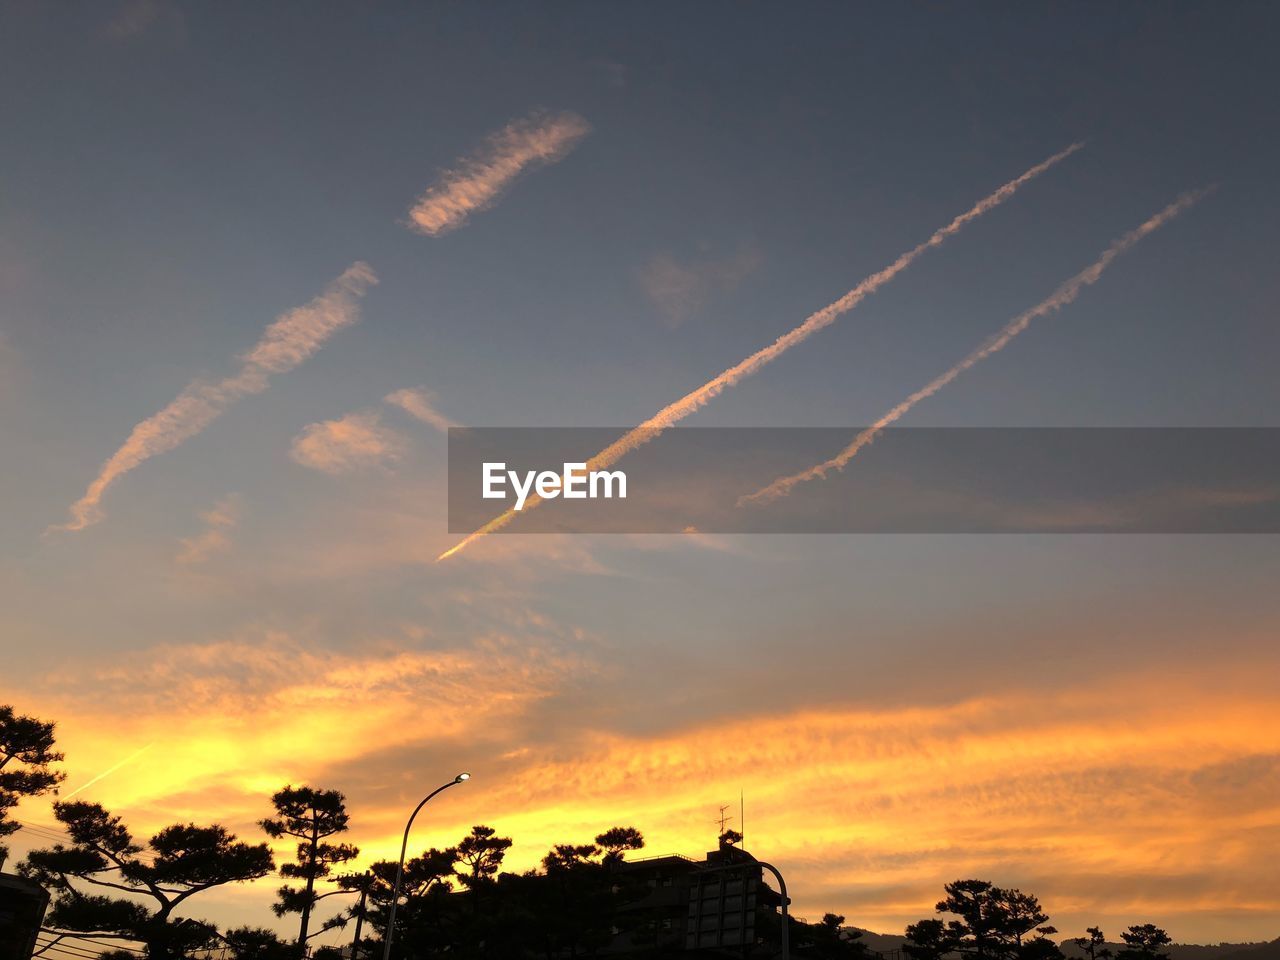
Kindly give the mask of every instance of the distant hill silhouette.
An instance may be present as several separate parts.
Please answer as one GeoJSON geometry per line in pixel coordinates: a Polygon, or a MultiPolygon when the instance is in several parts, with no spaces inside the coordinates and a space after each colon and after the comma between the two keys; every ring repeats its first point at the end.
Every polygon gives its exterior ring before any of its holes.
{"type": "MultiPolygon", "coordinates": [[[[1167,949],[1171,960],[1280,960],[1280,938],[1269,942],[1235,943],[1223,943],[1211,945],[1187,944],[1172,944],[1167,949]]],[[[893,934],[883,934],[861,928],[849,927],[862,930],[863,935],[860,941],[873,951],[880,953],[888,953],[902,948],[906,941],[905,936],[893,934]]],[[[1059,943],[1064,954],[1072,960],[1086,956],[1085,952],[1063,938],[1059,943]]],[[[1113,954],[1124,948],[1124,943],[1107,943],[1113,954]]]]}
{"type": "Polygon", "coordinates": [[[905,936],[894,934],[883,934],[856,927],[847,927],[846,929],[860,930],[863,935],[859,942],[866,944],[870,950],[880,953],[886,953],[896,950],[900,950],[907,941],[905,936]]]}
{"type": "MultiPolygon", "coordinates": [[[[1212,959],[1215,960],[1280,960],[1280,937],[1270,942],[1261,944],[1231,945],[1239,948],[1212,959]]],[[[1179,957],[1175,957],[1170,960],[1183,960],[1179,957]]]]}

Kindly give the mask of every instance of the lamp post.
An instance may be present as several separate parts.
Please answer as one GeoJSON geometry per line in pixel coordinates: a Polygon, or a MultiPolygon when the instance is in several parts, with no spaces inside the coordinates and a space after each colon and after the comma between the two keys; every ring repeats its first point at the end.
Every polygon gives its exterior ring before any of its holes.
{"type": "Polygon", "coordinates": [[[419,802],[408,819],[404,833],[401,852],[396,873],[388,921],[384,939],[383,960],[390,960],[394,929],[394,923],[403,874],[403,870],[409,835],[414,819],[425,804],[442,791],[452,786],[470,779],[470,773],[462,772],[452,780],[435,789],[419,802]]]}
{"type": "Polygon", "coordinates": [[[781,900],[781,918],[782,922],[781,935],[781,960],[790,960],[789,945],[789,921],[788,906],[789,900],[785,883],[781,873],[776,867],[763,861],[758,861],[759,866],[772,872],[779,884],[781,900]]]}

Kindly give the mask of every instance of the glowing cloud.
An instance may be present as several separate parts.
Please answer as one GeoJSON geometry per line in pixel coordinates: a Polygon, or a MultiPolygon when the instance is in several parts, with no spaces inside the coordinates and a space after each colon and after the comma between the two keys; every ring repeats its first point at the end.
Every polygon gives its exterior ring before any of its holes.
{"type": "Polygon", "coordinates": [[[378,414],[367,412],[351,413],[339,419],[310,424],[293,440],[290,452],[291,459],[302,465],[331,474],[348,473],[372,467],[385,467],[399,460],[405,447],[404,439],[394,431],[381,425],[378,414]]]}
{"type": "Polygon", "coordinates": [[[403,410],[418,420],[446,433],[451,427],[459,426],[436,409],[433,404],[434,397],[426,390],[405,388],[385,396],[384,401],[403,410]]]}
{"type": "Polygon", "coordinates": [[[437,183],[430,187],[409,210],[410,226],[417,231],[432,236],[440,236],[463,225],[472,213],[488,209],[524,170],[553,163],[564,157],[591,128],[583,118],[571,113],[548,115],[538,113],[510,124],[489,136],[484,146],[453,169],[444,172],[437,183]]]}
{"type": "MultiPolygon", "coordinates": [[[[59,719],[59,739],[76,783],[116,764],[102,799],[142,834],[174,819],[217,819],[249,837],[272,791],[288,780],[321,782],[347,791],[363,862],[397,854],[406,808],[418,798],[424,768],[452,770],[464,756],[477,781],[465,803],[443,804],[415,836],[416,850],[453,842],[479,820],[517,839],[506,866],[519,871],[535,864],[548,847],[627,822],[642,828],[653,852],[699,853],[714,846],[714,805],[746,791],[749,848],[783,867],[801,915],[835,909],[861,925],[890,931],[930,913],[943,881],[975,875],[1022,883],[1043,897],[1064,930],[1145,919],[1201,924],[1209,911],[1270,931],[1278,904],[1270,861],[1257,853],[1274,837],[1280,779],[1280,701],[1274,694],[1274,657],[1148,664],[1140,672],[1073,677],[1034,672],[1018,690],[974,690],[962,698],[902,695],[846,702],[766,704],[746,695],[720,716],[657,724],[625,680],[579,651],[574,629],[547,624],[531,609],[521,626],[457,646],[363,636],[349,652],[283,634],[253,630],[229,640],[103,653],[60,666],[23,692],[34,713],[59,719]],[[155,744],[145,763],[119,762],[122,742],[155,744]]],[[[260,886],[253,909],[265,910],[274,890],[260,886]]]]}
{"type": "Polygon", "coordinates": [[[722,259],[705,259],[683,262],[666,253],[655,255],[640,272],[640,282],[645,294],[662,315],[666,325],[672,328],[678,327],[695,315],[713,295],[735,289],[760,263],[762,258],[756,249],[747,247],[730,257],[722,259]]]}
{"type": "MultiPolygon", "coordinates": [[[[162,818],[207,815],[210,791],[226,800],[232,816],[241,796],[248,807],[262,802],[262,790],[274,782],[308,777],[332,764],[394,748],[455,743],[468,737],[513,736],[521,718],[538,703],[595,671],[594,664],[547,637],[531,637],[527,630],[519,640],[495,634],[446,649],[407,649],[399,641],[368,638],[366,647],[352,654],[328,650],[278,632],[256,633],[216,643],[164,646],[89,662],[52,683],[41,709],[59,717],[60,741],[74,765],[118,759],[121,739],[152,743],[165,762],[124,767],[140,753],[99,774],[100,767],[73,766],[76,777],[96,773],[80,790],[112,773],[112,803],[162,818]],[[430,704],[431,723],[423,726],[424,704],[430,704]],[[112,724],[100,723],[104,713],[113,716],[112,724]]],[[[397,773],[380,768],[374,776],[396,782],[397,773]]]]}
{"type": "Polygon", "coordinates": [[[181,564],[197,564],[203,562],[213,555],[228,550],[231,545],[231,534],[239,524],[240,514],[240,498],[234,494],[224,498],[199,515],[206,528],[196,536],[180,540],[182,549],[175,559],[181,564]]]}
{"type": "Polygon", "coordinates": [[[239,398],[266,390],[271,375],[291,371],[315,353],[336,332],[359,321],[358,299],[378,280],[370,266],[358,261],[327,287],[323,293],[305,305],[286,312],[267,327],[257,344],[242,357],[239,372],[214,384],[195,380],[164,409],[136,425],[127,440],[104,464],[82,498],[70,507],[71,521],[53,529],[79,531],[103,519],[102,496],[114,482],[149,459],[173,449],[201,432],[239,398]]]}
{"type": "Polygon", "coordinates": [[[1138,227],[1113,242],[1095,262],[1059,286],[1049,297],[1013,319],[998,333],[955,365],[895,406],[862,432],[843,450],[835,456],[803,471],[779,479],[754,493],[738,498],[738,507],[750,503],[765,503],[787,495],[795,485],[823,477],[831,470],[841,470],[885,428],[900,418],[919,402],[935,394],[961,374],[1002,349],[1027,328],[1034,319],[1052,313],[1073,302],[1084,288],[1095,283],[1116,258],[1203,197],[1207,190],[1183,195],[1138,227]]]}
{"type": "MultiPolygon", "coordinates": [[[[813,314],[792,330],[672,404],[622,437],[588,462],[588,470],[605,469],[707,404],[718,395],[819,331],[827,327],[894,278],[928,250],[941,244],[971,222],[1012,197],[1019,188],[1083,147],[1083,143],[1077,142],[1033,167],[980,201],[886,267],[866,278],[842,297],[813,314]]],[[[439,561],[449,558],[480,537],[506,526],[517,514],[509,509],[440,555],[439,561]]],[[[540,501],[534,496],[525,503],[524,512],[535,508],[540,501]]]]}

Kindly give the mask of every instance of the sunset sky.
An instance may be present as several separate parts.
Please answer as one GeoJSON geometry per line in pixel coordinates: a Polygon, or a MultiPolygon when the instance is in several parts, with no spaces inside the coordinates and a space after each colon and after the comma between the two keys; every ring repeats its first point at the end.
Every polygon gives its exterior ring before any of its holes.
{"type": "MultiPolygon", "coordinates": [[[[798,916],[835,912],[885,933],[930,914],[944,882],[974,876],[1037,893],[1063,936],[1153,921],[1184,943],[1280,937],[1280,542],[1273,536],[520,536],[518,521],[445,560],[448,426],[636,426],[783,336],[1028,170],[1070,150],[805,339],[689,411],[687,426],[849,426],[850,438],[960,361],[1186,192],[1217,187],[1136,243],[1069,302],[902,414],[901,426],[1279,426],[1277,7],[1259,4],[268,4],[121,3],[0,5],[0,684],[0,703],[57,722],[68,795],[97,800],[144,834],[172,821],[220,822],[256,841],[274,789],[301,782],[346,792],[362,864],[396,853],[405,816],[423,794],[465,768],[474,778],[431,802],[412,847],[450,844],[480,822],[516,839],[507,865],[528,869],[556,842],[584,842],[614,824],[638,826],[652,854],[711,850],[719,807],[745,798],[746,847],[785,872],[798,916]]],[[[275,878],[198,897],[191,912],[224,924],[269,924],[275,878]]],[[[53,827],[48,798],[23,803],[9,868],[53,827]]]]}

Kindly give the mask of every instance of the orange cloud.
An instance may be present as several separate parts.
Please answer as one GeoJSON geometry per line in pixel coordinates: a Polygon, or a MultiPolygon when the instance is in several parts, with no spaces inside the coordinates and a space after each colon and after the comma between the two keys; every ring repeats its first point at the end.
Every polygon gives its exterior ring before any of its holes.
{"type": "Polygon", "coordinates": [[[461,162],[459,166],[441,174],[439,181],[427,190],[409,210],[410,225],[417,231],[432,236],[440,236],[462,226],[473,213],[486,209],[527,169],[555,162],[564,157],[591,128],[584,119],[572,113],[561,113],[555,115],[535,114],[512,123],[491,135],[481,149],[461,162]]]}
{"type": "MultiPolygon", "coordinates": [[[[282,635],[161,649],[71,677],[47,678],[31,707],[56,718],[78,777],[119,756],[121,743],[157,742],[144,761],[126,766],[90,791],[140,823],[216,816],[250,832],[270,792],[285,781],[319,782],[346,790],[353,807],[353,835],[367,860],[395,853],[404,815],[423,792],[465,767],[476,779],[439,801],[414,837],[416,847],[453,842],[475,822],[488,822],[516,838],[509,865],[528,868],[555,842],[586,838],[615,823],[642,828],[653,852],[699,853],[713,844],[715,807],[746,791],[746,844],[786,872],[801,916],[834,909],[860,924],[892,932],[929,912],[943,881],[974,874],[1038,892],[1061,928],[1231,915],[1237,938],[1255,933],[1280,916],[1274,865],[1257,852],[1280,838],[1280,706],[1273,683],[1256,670],[1220,665],[1193,678],[1162,667],[1081,687],[1032,689],[950,703],[879,708],[849,704],[783,711],[745,702],[737,717],[637,734],[591,724],[574,697],[609,680],[593,662],[556,644],[491,637],[461,648],[426,650],[386,640],[356,656],[314,649],[282,635]]],[[[535,615],[522,624],[525,636],[545,636],[552,627],[535,615]]]]}
{"type": "Polygon", "coordinates": [[[199,514],[206,527],[198,534],[189,538],[183,538],[180,542],[182,548],[175,559],[180,563],[189,565],[202,563],[214,555],[229,550],[231,546],[231,535],[240,522],[241,502],[239,495],[232,494],[220,500],[212,508],[199,514]]]}
{"type": "Polygon", "coordinates": [[[407,443],[400,434],[382,425],[376,413],[362,412],[349,414],[338,419],[309,424],[292,442],[290,456],[296,463],[331,474],[348,473],[372,467],[387,467],[399,460],[407,443]]]}
{"type": "Polygon", "coordinates": [[[433,427],[441,432],[447,433],[450,428],[458,425],[436,409],[433,402],[434,398],[429,392],[422,389],[404,388],[385,396],[384,401],[405,411],[416,419],[433,427]]]}

